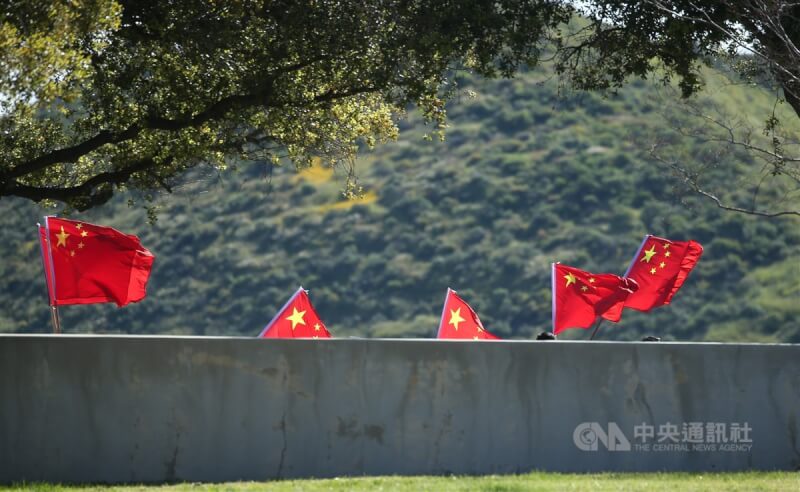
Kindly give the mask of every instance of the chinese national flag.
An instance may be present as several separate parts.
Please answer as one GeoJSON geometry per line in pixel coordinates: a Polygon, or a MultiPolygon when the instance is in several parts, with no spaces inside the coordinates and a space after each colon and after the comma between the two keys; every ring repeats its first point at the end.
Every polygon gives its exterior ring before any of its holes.
{"type": "Polygon", "coordinates": [[[136,236],[124,234],[112,228],[83,222],[53,217],[45,217],[45,224],[39,227],[42,255],[51,306],[113,302],[120,306],[142,300],[146,294],[146,286],[155,257],[140,242],[136,236]]]}
{"type": "Polygon", "coordinates": [[[311,303],[307,293],[301,286],[277,314],[262,331],[258,337],[262,338],[331,338],[330,334],[311,303]]]}
{"type": "Polygon", "coordinates": [[[448,288],[438,331],[437,338],[448,339],[470,339],[474,340],[487,339],[499,339],[498,337],[485,330],[478,316],[472,308],[453,290],[448,288]]]}
{"type": "Polygon", "coordinates": [[[627,298],[624,307],[644,311],[648,311],[656,307],[669,304],[672,298],[684,283],[687,277],[702,255],[703,249],[701,245],[695,241],[672,241],[647,234],[644,239],[625,276],[636,281],[640,288],[627,298]]]}
{"type": "Polygon", "coordinates": [[[612,274],[594,274],[555,262],[552,266],[553,311],[553,333],[556,334],[568,328],[590,328],[598,316],[613,322],[620,321],[624,301],[637,287],[635,282],[612,274]]]}

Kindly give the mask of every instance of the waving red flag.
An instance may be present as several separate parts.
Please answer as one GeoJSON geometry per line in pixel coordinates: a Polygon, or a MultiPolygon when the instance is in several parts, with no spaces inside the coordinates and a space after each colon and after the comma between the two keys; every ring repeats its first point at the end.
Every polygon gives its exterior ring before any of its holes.
{"type": "Polygon", "coordinates": [[[311,303],[307,293],[301,286],[270,322],[266,326],[259,335],[260,338],[331,338],[330,334],[311,303]]]}
{"type": "Polygon", "coordinates": [[[640,288],[626,299],[624,307],[644,311],[648,311],[656,307],[668,304],[683,284],[691,271],[699,260],[704,249],[697,241],[671,241],[663,238],[647,235],[644,239],[624,277],[635,280],[640,288]]]}
{"type": "Polygon", "coordinates": [[[568,328],[589,328],[595,321],[598,316],[616,323],[621,317],[624,301],[637,287],[635,282],[612,274],[594,274],[555,262],[552,266],[553,313],[553,333],[556,334],[568,328]]]}
{"type": "Polygon", "coordinates": [[[472,308],[453,290],[448,288],[438,331],[437,338],[444,339],[471,339],[475,340],[486,339],[499,339],[498,337],[485,330],[478,316],[472,308]]]}
{"type": "Polygon", "coordinates": [[[140,242],[136,236],[124,234],[112,228],[83,222],[46,216],[44,225],[39,227],[40,241],[51,306],[113,302],[120,306],[142,300],[146,294],[146,286],[155,257],[140,242]]]}

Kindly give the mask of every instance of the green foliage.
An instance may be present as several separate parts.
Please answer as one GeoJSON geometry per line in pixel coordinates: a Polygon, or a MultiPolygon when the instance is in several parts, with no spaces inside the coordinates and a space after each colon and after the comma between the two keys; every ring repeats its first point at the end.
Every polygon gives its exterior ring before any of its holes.
{"type": "MultiPolygon", "coordinates": [[[[487,328],[503,338],[529,338],[551,326],[550,262],[559,261],[592,271],[622,274],[646,232],[674,239],[696,239],[705,246],[704,256],[671,305],[646,313],[626,311],[621,324],[604,323],[600,339],[637,339],[650,334],[673,340],[760,340],[800,342],[796,279],[800,277],[800,229],[795,219],[771,220],[724,212],[683,189],[683,183],[651,160],[647,151],[650,140],[670,138],[670,119],[683,117],[657,84],[635,84],[607,98],[583,94],[559,96],[542,67],[511,80],[490,81],[462,76],[458,85],[476,92],[476,98],[457,98],[448,107],[450,126],[445,143],[422,139],[429,130],[422,118],[413,115],[398,123],[403,131],[397,142],[379,146],[354,163],[365,192],[363,198],[345,202],[340,194],[343,175],[316,168],[297,173],[290,167],[241,165],[235,174],[196,169],[160,204],[159,222],[148,227],[146,213],[118,201],[76,217],[138,234],[157,257],[146,300],[121,310],[109,305],[63,307],[63,324],[67,332],[169,333],[255,336],[299,285],[309,288],[312,301],[335,336],[435,336],[447,286],[457,290],[479,314],[487,328]]],[[[2,200],[0,210],[4,219],[0,281],[0,331],[48,332],[49,316],[33,222],[43,212],[28,202],[2,200]]],[[[769,104],[769,95],[753,87],[729,86],[717,102],[733,110],[746,103],[758,108],[769,104]]],[[[754,164],[747,153],[731,153],[726,166],[713,169],[706,178],[711,185],[727,183],[754,164]]],[[[675,139],[675,153],[700,156],[708,145],[693,139],[675,139]]],[[[564,338],[588,338],[589,333],[571,329],[564,338]]],[[[737,199],[744,188],[729,189],[723,198],[737,199]]]]}
{"type": "Polygon", "coordinates": [[[52,200],[82,211],[107,202],[118,190],[136,190],[146,198],[155,190],[172,188],[185,171],[206,163],[220,170],[240,161],[275,162],[284,155],[302,169],[318,156],[333,164],[350,162],[361,142],[369,145],[397,136],[392,114],[414,102],[436,131],[444,127],[444,101],[456,93],[447,75],[451,67],[466,67],[487,77],[513,73],[521,63],[537,64],[540,40],[558,34],[557,26],[569,18],[571,7],[543,0],[434,4],[402,1],[266,0],[219,1],[199,0],[145,2],[132,0],[38,0],[14,3],[0,17],[0,197],[17,196],[37,201],[52,200]]]}

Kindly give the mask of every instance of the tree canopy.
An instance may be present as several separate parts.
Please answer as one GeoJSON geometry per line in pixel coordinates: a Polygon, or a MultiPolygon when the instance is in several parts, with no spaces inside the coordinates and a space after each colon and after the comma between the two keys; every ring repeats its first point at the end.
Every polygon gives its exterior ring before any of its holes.
{"type": "MultiPolygon", "coordinates": [[[[106,202],[117,189],[168,190],[185,170],[203,164],[219,169],[240,161],[276,162],[285,157],[302,167],[318,156],[334,164],[349,161],[361,143],[371,144],[397,135],[394,114],[416,104],[435,129],[445,127],[444,101],[458,93],[451,74],[465,69],[488,77],[513,75],[521,66],[534,66],[547,56],[563,80],[580,89],[615,89],[631,78],[656,74],[666,81],[676,79],[684,98],[702,89],[701,64],[725,64],[745,81],[769,85],[800,115],[798,31],[796,20],[800,7],[789,1],[589,1],[517,0],[437,2],[398,0],[243,0],[224,2],[209,0],[34,0],[6,2],[0,16],[0,196],[17,196],[35,200],[57,200],[81,211],[106,202]]],[[[768,161],[768,173],[800,182],[799,158],[792,157],[795,141],[780,132],[780,119],[765,114],[768,145],[757,144],[716,120],[731,145],[744,145],[768,161]]],[[[697,178],[683,168],[688,181],[697,178]]]]}
{"type": "Polygon", "coordinates": [[[187,169],[204,163],[219,168],[239,159],[267,162],[286,156],[301,166],[317,155],[335,163],[350,158],[361,140],[369,144],[396,135],[392,113],[416,103],[432,124],[444,124],[443,99],[455,91],[446,76],[451,69],[467,68],[488,76],[513,73],[521,64],[537,64],[540,40],[555,32],[558,25],[568,20],[568,11],[545,0],[441,3],[398,0],[347,1],[319,0],[244,0],[233,2],[206,0],[84,0],[69,2],[40,0],[16,3],[1,16],[0,61],[6,75],[0,80],[3,96],[0,117],[0,195],[61,201],[81,211],[106,202],[119,186],[137,189],[171,188],[171,180],[187,169]]]}

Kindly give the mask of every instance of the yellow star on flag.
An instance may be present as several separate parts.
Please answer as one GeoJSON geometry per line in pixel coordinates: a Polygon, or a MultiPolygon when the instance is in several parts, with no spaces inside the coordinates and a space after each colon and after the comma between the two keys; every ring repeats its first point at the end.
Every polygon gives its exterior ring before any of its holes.
{"type": "Polygon", "coordinates": [[[665,268],[666,264],[666,263],[662,261],[659,265],[661,269],[665,268]]]}
{"type": "Polygon", "coordinates": [[[76,228],[80,230],[81,229],[83,228],[83,225],[80,223],[79,222],[76,226],[76,228]]]}
{"type": "Polygon", "coordinates": [[[292,325],[291,327],[293,331],[298,324],[304,325],[306,324],[303,318],[306,311],[299,311],[293,306],[293,313],[289,316],[284,319],[291,321],[292,325]]]}
{"type": "Polygon", "coordinates": [[[656,272],[656,268],[651,268],[650,271],[651,274],[655,274],[656,272]]]}
{"type": "Polygon", "coordinates": [[[668,258],[669,257],[671,256],[671,253],[668,251],[664,253],[664,256],[668,258]]]}
{"type": "Polygon", "coordinates": [[[653,243],[650,250],[645,250],[644,252],[645,256],[639,261],[644,261],[649,263],[651,259],[656,253],[655,249],[655,245],[653,243]]]}
{"type": "Polygon", "coordinates": [[[315,323],[314,327],[315,331],[320,331],[320,327],[319,323],[315,323]]]}
{"type": "Polygon", "coordinates": [[[70,234],[66,233],[63,226],[61,226],[61,232],[55,235],[58,239],[57,246],[62,246],[66,247],[66,241],[70,234]]]}
{"type": "Polygon", "coordinates": [[[451,310],[450,309],[451,317],[448,323],[449,324],[453,325],[455,330],[457,331],[458,330],[458,326],[461,322],[465,321],[460,315],[460,307],[455,310],[451,310]]]}
{"type": "Polygon", "coordinates": [[[584,292],[588,291],[589,288],[585,285],[583,285],[582,287],[581,285],[581,290],[584,292]]]}
{"type": "Polygon", "coordinates": [[[577,283],[576,282],[576,278],[571,272],[566,275],[564,275],[565,280],[566,278],[566,283],[565,287],[567,287],[571,284],[577,283]]]}
{"type": "Polygon", "coordinates": [[[86,237],[88,236],[88,232],[84,230],[85,231],[81,231],[80,235],[82,236],[80,237],[86,237]]]}
{"type": "Polygon", "coordinates": [[[595,278],[590,278],[589,281],[591,283],[595,283],[596,279],[595,281],[595,278]]]}

